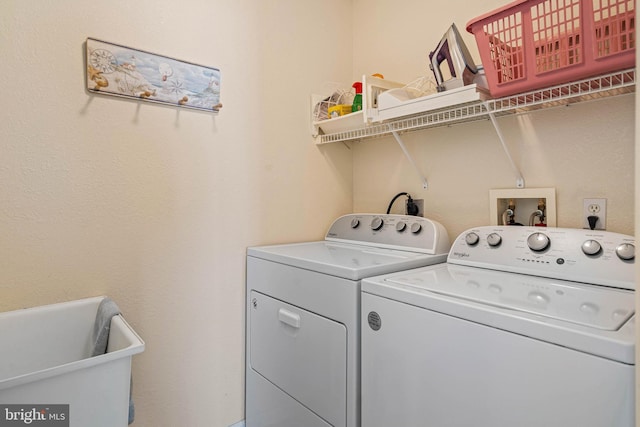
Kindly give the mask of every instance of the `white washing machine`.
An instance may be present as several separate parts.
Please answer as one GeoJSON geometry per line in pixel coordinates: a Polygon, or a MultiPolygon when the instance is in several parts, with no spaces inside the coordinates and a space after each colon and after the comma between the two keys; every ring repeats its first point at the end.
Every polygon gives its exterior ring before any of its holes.
{"type": "Polygon", "coordinates": [[[445,262],[450,244],[446,231],[439,223],[420,217],[393,215],[355,214],[340,217],[332,224],[323,241],[247,248],[246,377],[246,427],[360,427],[359,387],[360,375],[359,351],[360,307],[360,280],[365,277],[445,262]]]}
{"type": "Polygon", "coordinates": [[[463,233],[452,244],[447,263],[362,280],[362,427],[420,426],[451,427],[634,427],[635,334],[634,329],[634,239],[630,236],[605,231],[511,226],[507,227],[479,227],[463,233]]]}

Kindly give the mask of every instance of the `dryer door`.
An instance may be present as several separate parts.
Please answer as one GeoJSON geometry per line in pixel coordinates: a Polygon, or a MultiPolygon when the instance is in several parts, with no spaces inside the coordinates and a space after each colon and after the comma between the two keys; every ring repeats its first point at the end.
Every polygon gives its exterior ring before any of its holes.
{"type": "Polygon", "coordinates": [[[347,341],[346,328],[342,324],[291,305],[252,290],[250,298],[250,364],[252,369],[333,426],[344,426],[346,421],[347,341]]]}

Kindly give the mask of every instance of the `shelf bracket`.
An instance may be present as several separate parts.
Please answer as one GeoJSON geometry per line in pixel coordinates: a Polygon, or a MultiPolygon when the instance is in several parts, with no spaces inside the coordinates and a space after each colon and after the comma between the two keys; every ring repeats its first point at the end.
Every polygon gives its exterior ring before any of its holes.
{"type": "Polygon", "coordinates": [[[500,127],[498,124],[494,113],[490,110],[488,102],[485,102],[485,107],[488,115],[492,123],[498,137],[501,143],[503,149],[509,161],[513,171],[516,176],[516,188],[525,188],[524,178],[520,170],[514,161],[512,156],[506,143],[500,127]]]}
{"type": "Polygon", "coordinates": [[[411,156],[403,142],[398,132],[390,129],[391,134],[392,134],[401,148],[407,158],[417,173],[421,180],[423,189],[428,189],[428,184],[427,180],[423,175],[411,156]]]}

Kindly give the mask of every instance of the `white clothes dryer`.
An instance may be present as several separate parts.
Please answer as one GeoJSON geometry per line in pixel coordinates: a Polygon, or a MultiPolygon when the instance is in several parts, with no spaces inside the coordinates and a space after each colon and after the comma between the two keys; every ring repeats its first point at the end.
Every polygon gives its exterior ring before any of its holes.
{"type": "Polygon", "coordinates": [[[507,227],[479,227],[461,234],[452,245],[447,263],[362,280],[362,427],[412,426],[459,427],[631,427],[635,425],[634,239],[630,236],[604,231],[511,226],[507,227]]]}
{"type": "Polygon", "coordinates": [[[354,214],[338,218],[331,226],[323,241],[256,247],[247,249],[246,368],[246,393],[245,422],[247,427],[360,427],[359,385],[360,377],[359,351],[360,309],[360,281],[365,277],[445,262],[450,244],[446,230],[438,223],[425,218],[396,215],[354,214]]]}

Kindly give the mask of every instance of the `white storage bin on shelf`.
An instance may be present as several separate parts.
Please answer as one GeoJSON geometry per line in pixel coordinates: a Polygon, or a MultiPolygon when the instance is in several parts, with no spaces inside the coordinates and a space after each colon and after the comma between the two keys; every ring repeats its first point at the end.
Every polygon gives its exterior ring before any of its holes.
{"type": "Polygon", "coordinates": [[[405,95],[406,91],[402,89],[396,89],[390,90],[380,95],[380,102],[378,108],[376,121],[381,121],[395,119],[456,106],[488,99],[488,94],[475,84],[472,84],[441,92],[434,93],[423,96],[412,98],[405,95]]]}
{"type": "Polygon", "coordinates": [[[70,427],[124,427],[128,425],[132,356],[144,350],[144,342],[119,314],[111,319],[107,350],[105,354],[92,357],[92,334],[98,308],[104,297],[97,297],[26,309],[0,313],[0,404],[69,404],[70,427]]]}
{"type": "Polygon", "coordinates": [[[326,96],[316,95],[312,95],[311,99],[312,123],[312,135],[315,137],[319,135],[338,133],[360,128],[377,119],[378,96],[383,92],[387,90],[404,86],[403,84],[378,77],[363,75],[362,80],[363,91],[362,96],[363,110],[338,117],[322,120],[318,120],[314,113],[316,105],[326,99],[326,96]]]}

